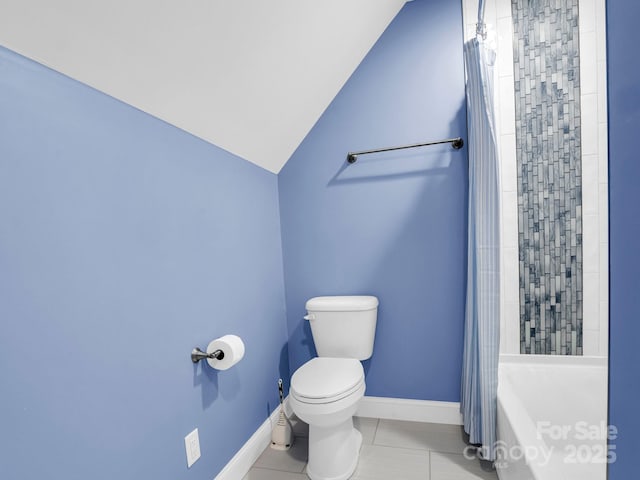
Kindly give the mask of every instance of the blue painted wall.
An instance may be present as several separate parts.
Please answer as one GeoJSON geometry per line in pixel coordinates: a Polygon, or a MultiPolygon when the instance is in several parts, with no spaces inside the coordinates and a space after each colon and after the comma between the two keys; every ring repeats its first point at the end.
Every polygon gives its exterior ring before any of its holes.
{"type": "Polygon", "coordinates": [[[460,2],[409,2],[388,28],[282,170],[279,181],[291,372],[315,354],[309,326],[302,318],[306,299],[317,295],[352,294],[375,294],[381,299],[374,357],[365,363],[368,395],[407,398],[457,401],[459,397],[466,266],[467,149],[456,151],[446,145],[361,157],[355,165],[347,166],[344,158],[349,151],[466,136],[461,7],[460,2]]]}
{"type": "MultiPolygon", "coordinates": [[[[0,50],[0,375],[3,380],[0,449],[0,478],[210,479],[229,460],[275,405],[274,379],[288,375],[277,190],[279,181],[291,360],[293,370],[314,354],[309,328],[301,319],[307,297],[326,294],[374,293],[382,302],[374,357],[367,364],[368,395],[445,400],[458,400],[464,289],[467,152],[438,147],[365,157],[349,168],[344,163],[346,151],[465,135],[460,5],[444,2],[410,2],[394,21],[288,163],[279,178],[149,116],[4,49],[0,50]],[[235,369],[218,373],[190,365],[189,350],[229,331],[242,335],[247,345],[247,356],[235,369]],[[198,426],[204,455],[189,471],[185,466],[183,436],[198,426]],[[224,431],[225,443],[215,440],[224,431]]],[[[632,42],[640,7],[626,0],[609,0],[608,5],[608,73],[609,77],[611,306],[610,331],[610,422],[618,427],[617,460],[610,468],[611,480],[634,479],[640,422],[635,399],[640,396],[636,339],[640,334],[635,293],[640,288],[637,243],[640,227],[636,210],[640,172],[634,139],[640,119],[639,70],[632,42]]]]}
{"type": "Polygon", "coordinates": [[[276,176],[162,122],[9,51],[0,48],[0,376],[2,383],[0,418],[0,479],[212,479],[277,405],[276,379],[288,375],[281,247],[276,176]],[[227,333],[239,334],[246,342],[246,358],[233,369],[219,373],[190,363],[189,354],[193,346],[206,347],[209,340],[227,333]],[[198,426],[203,457],[187,471],[183,437],[198,426]]]}
{"type": "Polygon", "coordinates": [[[638,292],[640,288],[640,256],[638,252],[638,239],[640,235],[640,219],[638,215],[640,170],[637,139],[640,122],[640,69],[637,46],[632,41],[636,36],[640,14],[640,4],[626,0],[607,0],[607,42],[609,103],[610,259],[610,362],[609,423],[618,427],[619,437],[611,442],[616,446],[617,459],[609,468],[609,480],[626,480],[638,477],[638,451],[640,447],[640,414],[638,408],[638,399],[640,395],[640,357],[638,353],[638,339],[640,335],[638,292]]]}

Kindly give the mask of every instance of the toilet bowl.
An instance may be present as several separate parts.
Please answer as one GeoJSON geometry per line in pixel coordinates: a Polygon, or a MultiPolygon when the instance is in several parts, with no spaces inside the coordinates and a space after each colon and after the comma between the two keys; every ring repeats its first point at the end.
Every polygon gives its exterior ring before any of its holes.
{"type": "Polygon", "coordinates": [[[303,318],[309,322],[318,357],[313,358],[299,368],[291,378],[289,401],[293,411],[301,420],[309,424],[309,449],[306,473],[313,480],[346,480],[352,475],[357,466],[362,439],[361,434],[353,426],[353,417],[365,392],[364,370],[360,361],[372,357],[377,318],[378,300],[375,296],[327,296],[312,298],[306,302],[307,315],[303,318]]]}
{"type": "Polygon", "coordinates": [[[309,424],[309,455],[307,469],[307,474],[311,480],[347,480],[356,469],[362,440],[361,433],[354,428],[352,419],[365,390],[364,372],[361,364],[357,359],[343,358],[318,357],[312,359],[296,371],[292,377],[289,400],[292,409],[300,419],[309,424]]]}

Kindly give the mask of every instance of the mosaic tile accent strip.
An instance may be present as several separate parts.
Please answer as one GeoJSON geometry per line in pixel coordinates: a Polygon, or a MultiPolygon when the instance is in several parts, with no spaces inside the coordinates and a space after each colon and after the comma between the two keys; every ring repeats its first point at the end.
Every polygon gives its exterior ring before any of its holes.
{"type": "Polygon", "coordinates": [[[582,321],[583,315],[582,256],[581,131],[580,101],[578,0],[512,0],[515,98],[518,193],[520,328],[520,351],[524,354],[582,355],[582,321]]]}

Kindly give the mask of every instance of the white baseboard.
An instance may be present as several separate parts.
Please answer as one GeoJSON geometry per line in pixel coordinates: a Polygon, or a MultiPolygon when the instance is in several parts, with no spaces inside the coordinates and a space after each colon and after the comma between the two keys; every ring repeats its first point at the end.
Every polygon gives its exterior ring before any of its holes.
{"type": "Polygon", "coordinates": [[[280,409],[276,408],[273,412],[234,456],[229,462],[215,478],[214,480],[238,480],[243,478],[249,471],[252,466],[265,449],[271,442],[272,425],[276,424],[278,420],[280,409]]]}
{"type": "MultiPolygon", "coordinates": [[[[364,396],[355,415],[362,417],[457,425],[462,425],[462,418],[460,412],[460,404],[456,402],[447,402],[380,397],[364,396]]],[[[272,426],[277,423],[279,414],[279,407],[271,415],[258,429],[215,478],[214,480],[236,480],[241,479],[247,474],[254,463],[270,443],[272,426]]],[[[285,403],[285,414],[289,417],[294,415],[286,398],[285,403]]]]}
{"type": "Polygon", "coordinates": [[[362,400],[358,409],[355,415],[363,417],[433,423],[457,425],[462,425],[462,417],[460,411],[460,404],[457,402],[450,402],[406,399],[382,397],[365,396],[362,400]]]}

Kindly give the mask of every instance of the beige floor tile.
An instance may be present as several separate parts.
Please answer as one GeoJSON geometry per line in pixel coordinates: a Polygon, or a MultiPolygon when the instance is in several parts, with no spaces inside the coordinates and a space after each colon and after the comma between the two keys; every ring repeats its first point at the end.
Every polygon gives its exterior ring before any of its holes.
{"type": "Polygon", "coordinates": [[[253,465],[258,468],[278,470],[295,473],[301,473],[304,469],[306,465],[308,456],[308,439],[304,437],[297,437],[292,447],[287,451],[281,451],[275,450],[268,446],[263,453],[253,465]]]}
{"type": "Polygon", "coordinates": [[[363,445],[360,455],[359,463],[355,473],[350,480],[429,480],[429,452],[409,449],[405,449],[371,445],[363,445]]]}
{"type": "Polygon", "coordinates": [[[493,470],[483,470],[483,469],[478,459],[467,459],[462,455],[431,452],[431,480],[498,480],[497,473],[493,470]]]}
{"type": "Polygon", "coordinates": [[[305,474],[299,473],[294,473],[268,469],[258,468],[253,467],[243,479],[244,480],[309,480],[305,474]]]}
{"type": "Polygon", "coordinates": [[[437,452],[462,454],[466,445],[463,439],[463,431],[461,426],[415,422],[411,422],[380,419],[373,444],[394,447],[431,450],[437,452]]]}
{"type": "Polygon", "coordinates": [[[363,444],[372,444],[373,442],[378,423],[378,419],[374,418],[358,417],[354,417],[353,420],[355,428],[359,430],[363,437],[363,444]]]}
{"type": "Polygon", "coordinates": [[[292,427],[293,432],[296,437],[308,437],[308,424],[301,420],[294,414],[289,420],[291,421],[292,427]]]}

